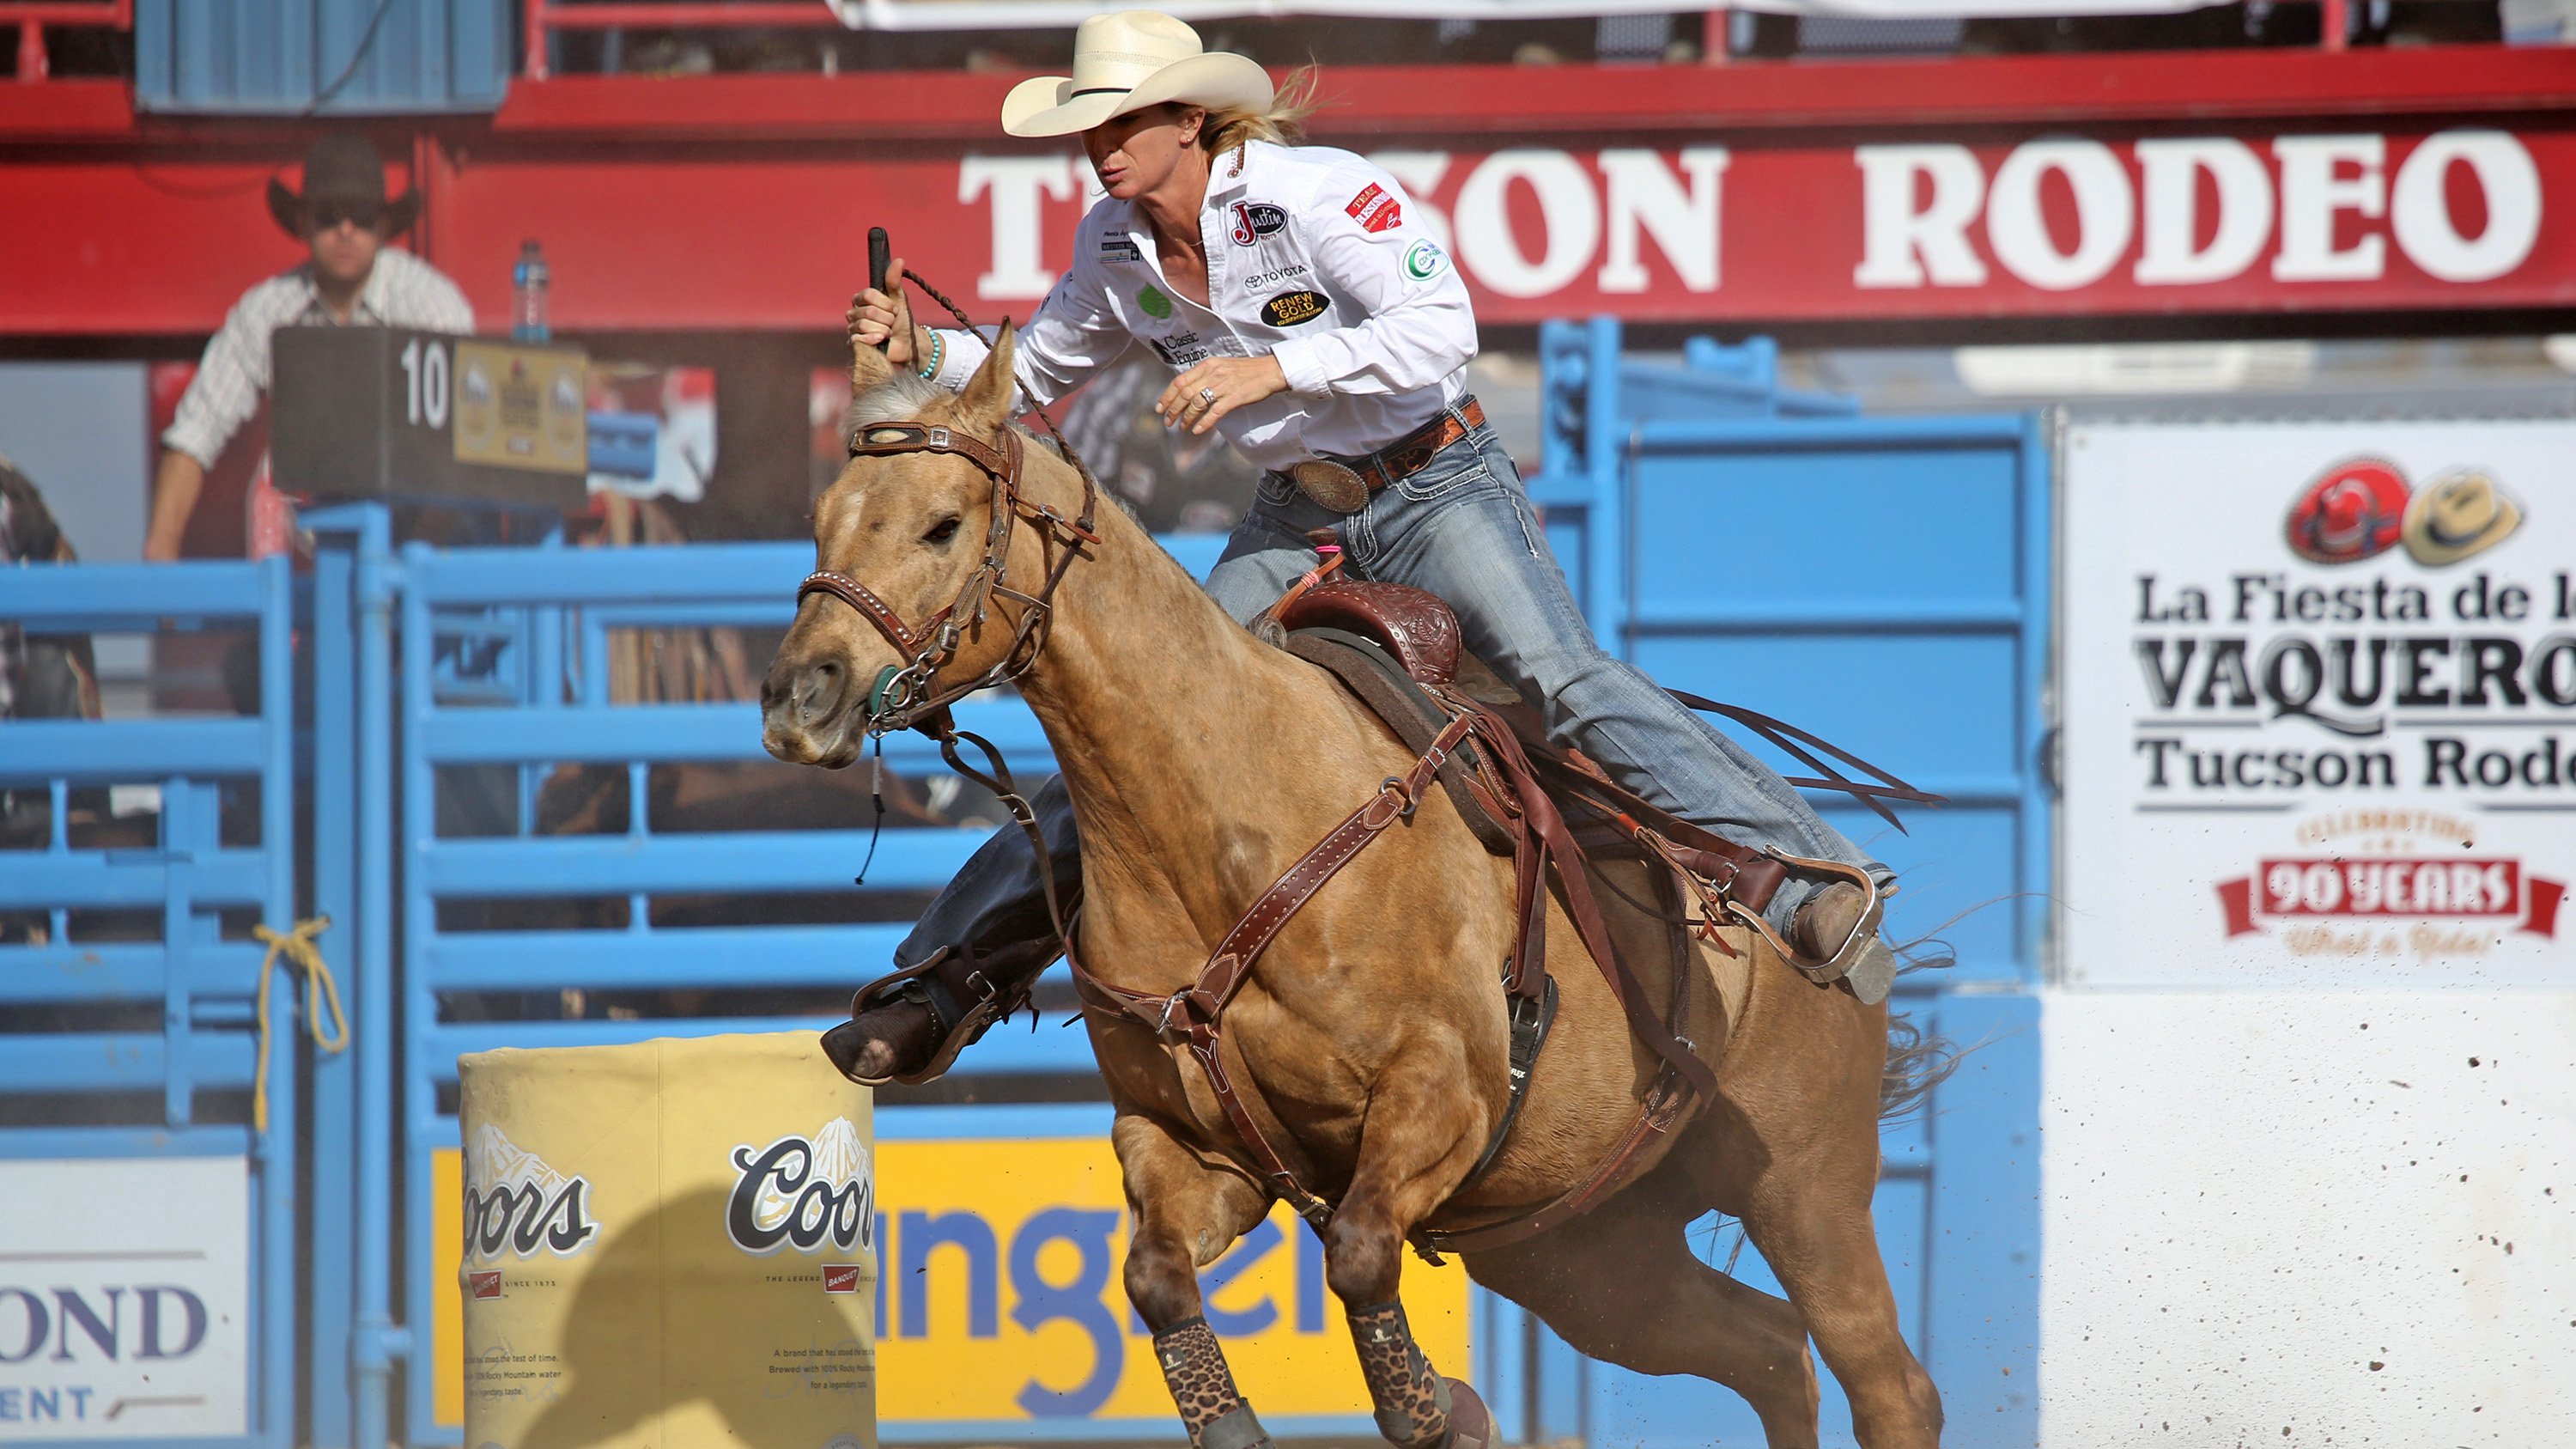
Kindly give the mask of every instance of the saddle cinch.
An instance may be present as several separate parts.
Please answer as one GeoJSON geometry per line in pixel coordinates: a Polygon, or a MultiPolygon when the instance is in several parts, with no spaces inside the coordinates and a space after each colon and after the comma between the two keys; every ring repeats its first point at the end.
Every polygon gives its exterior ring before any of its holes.
{"type": "MultiPolygon", "coordinates": [[[[1130,1017],[1189,1048],[1271,1191],[1322,1229],[1334,1208],[1304,1186],[1245,1108],[1217,1050],[1225,1007],[1285,922],[1383,829],[1412,813],[1436,778],[1488,850],[1515,858],[1516,943],[1503,971],[1511,1018],[1511,1098],[1468,1179],[1480,1174],[1508,1138],[1554,1017],[1557,993],[1544,959],[1550,869],[1566,910],[1639,1040],[1661,1062],[1632,1126],[1587,1176],[1553,1201],[1466,1229],[1417,1228],[1412,1237],[1423,1255],[1494,1248],[1525,1239],[1592,1208],[1654,1159],[1653,1147],[1717,1095],[1713,1069],[1677,1031],[1688,1018],[1694,933],[1727,957],[1739,954],[1719,933],[1720,924],[1751,929],[1820,987],[1839,986],[1872,1003],[1883,997],[1892,962],[1874,979],[1853,982],[1847,974],[1879,925],[1879,891],[1864,871],[1838,862],[1753,851],[1676,817],[1618,785],[1587,760],[1544,743],[1535,716],[1461,646],[1455,615],[1435,595],[1405,586],[1331,579],[1340,550],[1252,623],[1256,634],[1330,672],[1418,755],[1408,775],[1387,777],[1376,794],[1290,868],[1218,944],[1197,982],[1165,997],[1101,982],[1068,950],[1078,992],[1089,1009],[1130,1017]],[[1826,961],[1807,961],[1759,915],[1792,869],[1853,881],[1868,893],[1868,907],[1842,950],[1826,961]],[[1612,939],[1591,884],[1595,877],[1643,915],[1663,921],[1674,958],[1668,1007],[1659,1015],[1612,939]],[[1619,888],[1599,866],[1612,855],[1643,863],[1653,905],[1619,888]]],[[[1681,702],[1744,722],[1829,777],[1791,782],[1849,790],[1886,815],[1877,797],[1938,800],[1823,742],[1765,716],[1676,693],[1681,702]],[[1803,740],[1885,782],[1860,785],[1808,753],[1803,740]]]]}

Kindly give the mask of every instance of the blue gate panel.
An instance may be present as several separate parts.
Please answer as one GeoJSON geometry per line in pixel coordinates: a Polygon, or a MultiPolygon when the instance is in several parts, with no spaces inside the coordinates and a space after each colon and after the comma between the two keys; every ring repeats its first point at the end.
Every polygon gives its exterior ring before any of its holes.
{"type": "MultiPolygon", "coordinates": [[[[267,952],[246,934],[247,921],[284,934],[296,927],[295,740],[291,687],[292,587],[285,559],[257,563],[0,567],[0,618],[36,634],[249,631],[261,676],[257,712],[246,719],[0,720],[0,788],[16,795],[16,821],[44,823],[0,856],[0,1093],[46,1101],[38,1111],[115,1126],[44,1126],[0,1115],[0,1160],[165,1163],[181,1158],[242,1158],[246,1174],[243,1433],[192,1438],[193,1444],[281,1449],[295,1441],[297,1086],[307,1004],[292,977],[272,988],[272,1047],[261,1077],[254,1008],[267,952]],[[70,819],[99,786],[146,787],[149,804],[103,824],[149,844],[96,845],[70,819]],[[265,1092],[268,1125],[201,1118],[204,1094],[265,1092]],[[158,1103],[136,1122],[136,1099],[158,1103]]],[[[67,1329],[49,1363],[79,1358],[67,1329]]],[[[111,1301],[103,1344],[122,1341],[111,1301]]],[[[125,1403],[97,1403],[101,1416],[125,1403]]]]}
{"type": "MultiPolygon", "coordinates": [[[[1826,820],[1898,872],[1903,888],[1887,917],[1892,940],[1928,935],[1958,958],[1955,968],[1901,977],[1891,1007],[1972,1053],[1920,1118],[1884,1130],[1875,1223],[1904,1333],[1945,1394],[1951,1446],[2027,1445],[2036,1439],[2037,1108],[2036,983],[2049,869],[2048,792],[2037,772],[2051,587],[2048,479],[2039,430],[2031,417],[1856,418],[1847,401],[1771,393],[1777,354],[1763,339],[1733,349],[1695,339],[1681,368],[1621,357],[1617,324],[1598,319],[1586,329],[1552,323],[1541,335],[1547,472],[1531,484],[1554,549],[1602,642],[1670,686],[1773,714],[1950,799],[1943,809],[1900,808],[1904,832],[1840,794],[1809,793],[1826,820]]],[[[1753,1411],[1732,1393],[1697,1379],[1655,1379],[1592,1365],[1590,1437],[1601,1444],[1654,1446],[1762,1441],[1753,1411]]],[[[1712,1234],[1701,1255],[1765,1291],[1779,1291],[1760,1255],[1729,1226],[1712,1234]]],[[[1852,1443],[1847,1403],[1829,1376],[1823,1384],[1822,1442],[1852,1443]]],[[[1787,776],[1817,772],[1728,722],[1717,724],[1787,776]]]]}
{"type": "Polygon", "coordinates": [[[1946,623],[1952,606],[1986,604],[1992,622],[2008,627],[2020,622],[2018,575],[2020,418],[1957,420],[1882,419],[1713,425],[1659,422],[1641,429],[1632,490],[1639,516],[1698,525],[1639,530],[1634,555],[1634,626],[1649,629],[1664,621],[1831,620],[1836,612],[1899,603],[1904,609],[1878,615],[1901,623],[1909,610],[1946,623]],[[1725,457],[1722,506],[1711,496],[1707,459],[1725,457]],[[1831,537],[1828,549],[1779,545],[1820,534],[1831,537]]]}

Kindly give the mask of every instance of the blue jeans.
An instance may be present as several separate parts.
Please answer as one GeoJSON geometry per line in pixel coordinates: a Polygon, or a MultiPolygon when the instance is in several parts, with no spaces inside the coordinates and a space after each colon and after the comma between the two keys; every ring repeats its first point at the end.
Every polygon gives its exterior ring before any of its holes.
{"type": "MultiPolygon", "coordinates": [[[[1894,876],[1827,823],[1772,769],[1668,695],[1648,675],[1597,645],[1538,524],[1514,464],[1488,427],[1478,427],[1352,515],[1337,515],[1310,501],[1279,474],[1264,474],[1257,497],[1206,584],[1208,591],[1237,621],[1249,621],[1319,560],[1304,534],[1322,526],[1340,530],[1350,577],[1418,586],[1448,601],[1459,619],[1463,642],[1541,713],[1551,742],[1579,748],[1627,788],[1679,816],[1741,844],[1862,866],[1885,886],[1894,876]]],[[[1828,882],[1793,872],[1764,913],[1785,934],[1800,903],[1828,882]]]]}

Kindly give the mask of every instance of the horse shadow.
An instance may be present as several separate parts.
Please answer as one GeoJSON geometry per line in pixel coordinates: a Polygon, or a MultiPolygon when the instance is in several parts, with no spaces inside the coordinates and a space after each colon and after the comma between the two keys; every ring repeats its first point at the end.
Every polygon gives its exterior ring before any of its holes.
{"type": "MultiPolygon", "coordinates": [[[[649,1421],[703,1403],[722,1420],[730,1442],[766,1449],[809,1449],[846,1442],[853,1449],[872,1439],[874,1354],[865,1347],[873,1299],[867,1292],[825,1296],[815,1286],[797,1296],[812,1306],[810,1326],[780,1322],[778,1294],[769,1291],[716,1295],[706,1302],[650,1301],[666,1280],[671,1245],[721,1230],[728,1194],[711,1186],[669,1198],[650,1216],[623,1226],[594,1249],[590,1270],[574,1297],[558,1351],[563,1384],[514,1449],[585,1449],[647,1425],[646,1443],[689,1438],[678,1424],[654,1426],[649,1421]],[[816,1358],[775,1356],[781,1350],[840,1350],[824,1360],[848,1366],[839,1370],[815,1368],[816,1358]],[[846,1410],[831,1415],[817,1394],[846,1410]],[[825,1418],[839,1426],[817,1431],[825,1418]]],[[[814,1264],[792,1253],[760,1262],[780,1274],[818,1271],[814,1264]]]]}

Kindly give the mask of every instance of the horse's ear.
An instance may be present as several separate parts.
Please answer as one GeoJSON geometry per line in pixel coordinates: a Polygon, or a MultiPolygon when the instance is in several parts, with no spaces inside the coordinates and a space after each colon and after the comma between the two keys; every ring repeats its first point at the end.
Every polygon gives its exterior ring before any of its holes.
{"type": "Polygon", "coordinates": [[[854,359],[851,375],[854,396],[886,383],[893,377],[895,369],[881,349],[852,338],[854,359]]]}
{"type": "Polygon", "coordinates": [[[1005,318],[997,333],[990,352],[961,393],[961,418],[984,431],[997,431],[1013,416],[1017,387],[1015,373],[1016,332],[1011,323],[1005,318]]]}

